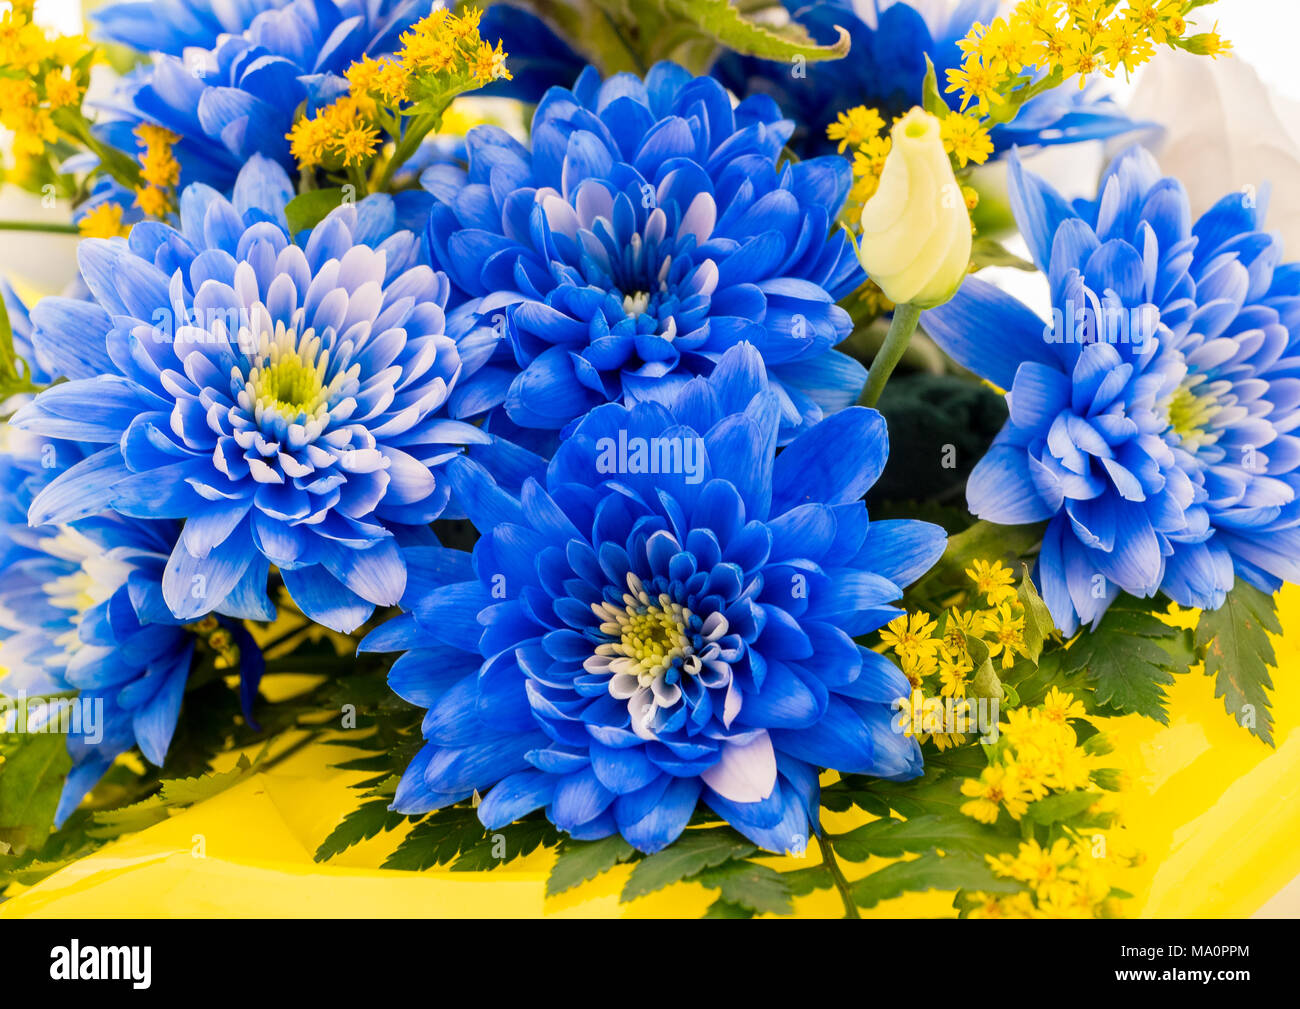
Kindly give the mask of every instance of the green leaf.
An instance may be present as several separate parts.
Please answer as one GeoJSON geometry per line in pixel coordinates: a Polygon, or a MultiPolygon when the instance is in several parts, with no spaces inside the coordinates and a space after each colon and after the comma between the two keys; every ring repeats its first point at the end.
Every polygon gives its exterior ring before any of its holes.
{"type": "Polygon", "coordinates": [[[976,698],[996,698],[1000,700],[1005,697],[1005,689],[992,662],[987,642],[979,638],[972,636],[966,638],[966,647],[975,668],[971,680],[971,697],[976,698]]]}
{"type": "Polygon", "coordinates": [[[797,57],[810,61],[838,59],[848,55],[851,38],[843,28],[836,26],[839,36],[834,45],[822,46],[815,44],[804,28],[794,20],[781,27],[770,27],[748,18],[729,0],[661,0],[666,13],[677,15],[683,25],[691,25],[695,32],[742,54],[773,60],[789,61],[797,57]]]}
{"type": "Polygon", "coordinates": [[[757,849],[754,845],[728,829],[687,830],[676,842],[660,852],[649,856],[635,866],[621,895],[621,901],[627,902],[663,888],[730,860],[746,858],[757,849]]]}
{"type": "Polygon", "coordinates": [[[940,94],[938,87],[935,68],[928,53],[923,53],[926,65],[926,72],[923,80],[922,93],[922,105],[924,110],[942,119],[953,112],[950,107],[940,94]]]}
{"type": "Polygon", "coordinates": [[[421,871],[436,865],[447,864],[479,843],[486,834],[475,810],[466,806],[456,806],[437,811],[416,825],[398,847],[383,863],[382,868],[421,871]]]}
{"type": "Polygon", "coordinates": [[[793,896],[804,896],[818,890],[830,889],[835,885],[834,880],[826,865],[813,865],[807,867],[786,872],[782,874],[788,888],[793,896]]]}
{"type": "Polygon", "coordinates": [[[400,825],[406,818],[403,814],[390,811],[388,800],[380,799],[363,804],[346,815],[321,843],[313,856],[315,861],[324,862],[353,846],[376,836],[381,832],[391,831],[400,825]]]}
{"type": "Polygon", "coordinates": [[[135,803],[114,809],[94,812],[93,821],[96,826],[87,830],[88,836],[104,839],[112,839],[128,833],[136,833],[163,821],[169,817],[168,808],[159,793],[135,803]]]}
{"type": "Polygon", "coordinates": [[[906,853],[922,853],[935,849],[947,852],[963,851],[975,854],[1008,850],[1014,846],[1014,840],[1003,837],[965,816],[941,815],[923,815],[905,820],[894,819],[878,820],[859,827],[833,840],[833,847],[836,854],[850,861],[861,862],[872,856],[896,857],[906,853]]]}
{"type": "Polygon", "coordinates": [[[971,583],[964,573],[976,559],[1001,560],[1013,568],[1040,543],[1045,525],[1041,523],[1021,526],[1003,526],[981,520],[959,533],[950,537],[944,554],[927,575],[925,575],[909,592],[922,598],[934,595],[937,586],[968,589],[971,583]]]}
{"type": "Polygon", "coordinates": [[[1029,651],[1029,659],[1037,664],[1044,645],[1056,631],[1055,623],[1048,608],[1034,586],[1028,565],[1022,565],[1022,577],[1017,589],[1017,595],[1025,614],[1024,640],[1029,651]]]}
{"type": "Polygon", "coordinates": [[[1013,892],[1021,888],[1015,881],[996,877],[981,856],[963,852],[941,857],[931,852],[911,861],[893,863],[851,884],[850,891],[855,903],[863,907],[871,907],[880,902],[910,892],[969,889],[990,892],[1013,892]]]}
{"type": "Polygon", "coordinates": [[[1098,793],[1086,791],[1072,791],[1047,796],[1030,804],[1026,814],[1033,822],[1045,825],[1068,821],[1091,807],[1101,797],[1098,793]]]}
{"type": "Polygon", "coordinates": [[[209,799],[235,785],[255,772],[262,756],[254,763],[241,753],[235,766],[228,771],[211,773],[199,776],[164,780],[161,784],[161,794],[164,804],[173,807],[189,806],[209,799]]]}
{"type": "Polygon", "coordinates": [[[462,854],[451,867],[451,871],[484,871],[493,869],[515,859],[528,855],[540,846],[553,846],[559,843],[560,835],[549,821],[541,814],[535,814],[488,833],[477,843],[462,854]]]}
{"type": "Polygon", "coordinates": [[[1272,719],[1267,691],[1273,687],[1268,667],[1276,667],[1276,657],[1268,633],[1281,634],[1274,598],[1239,579],[1218,610],[1201,612],[1194,634],[1195,646],[1205,665],[1205,673],[1215,677],[1215,695],[1223,698],[1225,710],[1236,720],[1265,742],[1273,746],[1272,719]]]}
{"type": "MultiPolygon", "coordinates": [[[[817,45],[804,27],[786,16],[784,25],[768,15],[785,15],[781,6],[772,0],[759,0],[738,6],[726,0],[516,0],[516,4],[538,16],[574,45],[605,74],[623,71],[642,73],[660,59],[672,59],[701,74],[715,59],[720,45],[744,54],[772,60],[813,62],[841,58],[849,51],[849,36],[842,30],[834,45],[817,45]]],[[[512,57],[506,62],[518,72],[527,67],[512,57]]]]}
{"type": "Polygon", "coordinates": [[[0,838],[14,854],[21,855],[30,847],[42,846],[49,834],[62,790],[71,764],[64,735],[56,733],[23,733],[17,744],[6,747],[4,763],[0,765],[0,838]]]}
{"type": "Polygon", "coordinates": [[[289,201],[285,207],[285,214],[291,235],[295,235],[300,231],[314,227],[330,213],[345,202],[345,192],[342,186],[308,191],[300,194],[289,201]]]}
{"type": "Polygon", "coordinates": [[[554,896],[589,880],[593,879],[617,865],[635,856],[637,852],[619,835],[615,834],[599,840],[588,842],[566,841],[547,881],[546,896],[554,896]]]}
{"type": "Polygon", "coordinates": [[[706,911],[702,917],[706,919],[750,919],[754,917],[754,913],[751,909],[735,904],[728,903],[725,899],[719,897],[706,911]]]}
{"type": "Polygon", "coordinates": [[[1165,687],[1174,682],[1174,673],[1190,669],[1191,654],[1180,649],[1181,630],[1162,621],[1141,602],[1130,597],[1122,597],[1113,603],[1095,630],[1084,630],[1061,655],[1062,669],[1067,674],[1084,673],[1092,686],[1098,702],[1126,712],[1137,712],[1167,725],[1165,687]]]}
{"type": "Polygon", "coordinates": [[[781,873],[767,866],[745,860],[734,860],[694,875],[693,880],[709,888],[720,888],[722,901],[756,913],[790,914],[792,907],[792,892],[781,873]]]}
{"type": "Polygon", "coordinates": [[[972,244],[971,260],[977,270],[992,266],[1001,267],[1008,267],[1028,272],[1036,272],[1038,268],[1035,264],[1012,253],[996,240],[989,237],[975,238],[972,244]]]}

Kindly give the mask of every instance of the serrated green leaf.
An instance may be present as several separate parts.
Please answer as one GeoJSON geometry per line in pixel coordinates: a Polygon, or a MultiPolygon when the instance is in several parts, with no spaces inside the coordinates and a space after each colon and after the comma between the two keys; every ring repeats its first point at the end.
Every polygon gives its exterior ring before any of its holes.
{"type": "Polygon", "coordinates": [[[1123,712],[1137,712],[1167,725],[1165,687],[1174,683],[1174,672],[1187,672],[1192,656],[1179,648],[1180,630],[1162,621],[1148,609],[1140,602],[1126,597],[1112,605],[1095,630],[1084,630],[1061,655],[1062,669],[1067,674],[1084,673],[1090,682],[1098,703],[1110,705],[1123,712]]]}
{"type": "Polygon", "coordinates": [[[727,902],[724,898],[719,898],[711,904],[701,917],[705,919],[750,919],[754,917],[754,913],[751,909],[727,902]]]}
{"type": "Polygon", "coordinates": [[[1205,674],[1215,677],[1215,695],[1223,699],[1225,710],[1236,720],[1265,742],[1273,746],[1272,718],[1267,691],[1273,687],[1269,667],[1276,667],[1276,657],[1268,633],[1281,634],[1274,598],[1239,579],[1218,610],[1201,612],[1194,634],[1195,645],[1205,664],[1205,674]]]}
{"type": "Polygon", "coordinates": [[[602,874],[615,866],[635,856],[637,852],[619,835],[615,834],[599,840],[588,842],[567,841],[547,880],[546,896],[554,896],[602,874]]]}
{"type": "Polygon", "coordinates": [[[828,868],[824,865],[812,865],[807,867],[782,873],[783,878],[793,896],[805,896],[815,891],[829,889],[834,886],[834,880],[828,868]]]}
{"type": "Polygon", "coordinates": [[[161,796],[164,804],[170,807],[189,806],[209,799],[247,778],[256,768],[244,753],[240,755],[235,766],[229,770],[191,777],[164,780],[161,784],[161,796]]]}
{"type": "Polygon", "coordinates": [[[96,827],[88,829],[88,836],[104,839],[116,838],[124,834],[139,832],[168,818],[169,814],[168,807],[159,793],[142,800],[120,808],[95,812],[93,818],[96,827]]]}
{"type": "Polygon", "coordinates": [[[559,843],[560,836],[551,823],[538,813],[488,833],[472,847],[465,851],[451,866],[451,871],[483,871],[493,869],[517,858],[526,856],[541,846],[552,846],[559,843]]]}
{"type": "Polygon", "coordinates": [[[24,733],[16,745],[6,747],[4,763],[0,767],[0,841],[4,841],[14,854],[21,855],[29,848],[41,846],[49,834],[62,790],[71,764],[65,738],[61,733],[24,733]]]}
{"type": "Polygon", "coordinates": [[[658,890],[732,859],[743,859],[757,850],[754,845],[728,829],[708,829],[704,830],[688,830],[671,846],[640,861],[635,867],[622,892],[621,901],[627,902],[658,890]]]}
{"type": "Polygon", "coordinates": [[[326,837],[318,847],[313,857],[316,862],[324,862],[353,846],[376,836],[382,831],[391,831],[401,824],[405,818],[403,814],[390,811],[388,799],[381,799],[365,803],[348,813],[343,819],[326,837]]]}
{"type": "Polygon", "coordinates": [[[996,877],[982,857],[967,853],[957,853],[941,857],[931,852],[909,861],[893,863],[851,884],[850,893],[855,903],[862,907],[871,907],[883,900],[897,897],[905,893],[933,890],[977,890],[987,892],[1012,892],[1021,888],[1015,881],[996,877]]]}
{"type": "Polygon", "coordinates": [[[871,822],[834,839],[833,846],[836,854],[850,861],[861,862],[872,856],[896,857],[906,853],[923,853],[937,848],[946,852],[963,851],[974,853],[995,852],[1014,848],[1014,839],[1005,838],[965,816],[943,815],[924,815],[904,820],[890,819],[871,822]]]}
{"type": "Polygon", "coordinates": [[[464,852],[468,851],[484,838],[485,831],[474,809],[462,806],[440,809],[415,826],[392,854],[384,862],[381,868],[419,871],[451,862],[464,852]]]}
{"type": "Polygon", "coordinates": [[[792,892],[783,875],[770,867],[749,861],[740,860],[727,862],[698,874],[691,879],[711,889],[720,888],[722,901],[758,913],[790,914],[792,907],[792,892]]]}

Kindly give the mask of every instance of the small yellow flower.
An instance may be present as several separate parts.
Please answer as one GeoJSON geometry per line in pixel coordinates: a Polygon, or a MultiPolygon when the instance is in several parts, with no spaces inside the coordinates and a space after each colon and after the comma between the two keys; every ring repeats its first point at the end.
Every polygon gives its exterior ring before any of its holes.
{"type": "Polygon", "coordinates": [[[386,60],[376,76],[375,89],[382,98],[390,105],[396,105],[408,99],[411,84],[409,72],[402,64],[390,60],[386,60]]]}
{"type": "Polygon", "coordinates": [[[135,129],[134,134],[143,150],[140,156],[141,178],[152,186],[164,190],[175,187],[179,181],[180,167],[172,152],[173,145],[181,138],[165,128],[147,123],[142,123],[135,129]]]}
{"type": "Polygon", "coordinates": [[[470,67],[473,78],[483,83],[488,83],[498,79],[511,80],[513,76],[506,67],[506,55],[502,50],[502,44],[499,39],[495,48],[489,43],[485,41],[480,42],[470,62],[470,67]]]}
{"type": "Polygon", "coordinates": [[[1086,86],[1089,75],[1102,69],[1105,65],[1102,57],[1096,53],[1092,36],[1079,31],[1072,38],[1070,43],[1061,54],[1059,64],[1067,79],[1078,75],[1080,91],[1086,86]]]}
{"type": "Polygon", "coordinates": [[[380,136],[378,131],[363,124],[358,123],[350,126],[337,137],[336,146],[345,166],[360,165],[372,155],[380,144],[380,136]]]}
{"type": "Polygon", "coordinates": [[[968,58],[960,68],[951,68],[947,70],[948,86],[945,93],[961,91],[962,97],[961,108],[963,112],[973,98],[981,113],[987,113],[990,104],[1001,104],[1003,100],[999,90],[1004,80],[1004,75],[987,66],[977,58],[968,58]]]}
{"type": "Polygon", "coordinates": [[[145,186],[135,189],[136,197],[135,203],[147,217],[159,219],[165,218],[171,208],[167,195],[164,191],[152,186],[145,186]]]}
{"type": "Polygon", "coordinates": [[[941,120],[940,132],[946,150],[957,159],[959,167],[964,167],[970,162],[982,165],[994,149],[993,144],[986,129],[982,126],[976,117],[964,114],[953,113],[941,120]]]}
{"type": "Polygon", "coordinates": [[[1215,60],[1220,55],[1231,55],[1232,44],[1220,36],[1218,32],[1218,22],[1216,21],[1211,31],[1200,36],[1198,52],[1202,52],[1215,60]]]}
{"type": "Polygon", "coordinates": [[[1017,654],[1028,658],[1029,652],[1024,637],[1025,618],[1023,612],[1014,612],[1010,603],[1002,602],[985,618],[985,634],[992,635],[992,639],[989,643],[990,657],[1001,656],[1001,665],[1004,670],[1014,665],[1017,654]]]}
{"type": "Polygon", "coordinates": [[[857,147],[870,140],[878,138],[885,124],[877,109],[858,106],[837,114],[837,120],[826,127],[828,140],[839,141],[838,150],[841,154],[849,147],[857,147]]]}
{"type": "Polygon", "coordinates": [[[938,668],[941,685],[941,695],[963,698],[967,696],[967,676],[972,670],[972,662],[965,656],[955,659],[945,654],[939,659],[938,668]]]}
{"type": "Polygon", "coordinates": [[[1059,838],[1048,849],[1041,846],[1033,838],[1020,843],[1016,855],[1004,854],[996,857],[988,856],[988,861],[995,874],[1007,878],[1012,878],[1035,887],[1047,886],[1060,880],[1076,879],[1079,873],[1071,867],[1076,855],[1076,849],[1069,839],[1059,838]]]}
{"type": "Polygon", "coordinates": [[[65,106],[79,105],[82,97],[82,88],[72,79],[70,75],[61,70],[52,70],[47,73],[44,82],[46,97],[52,109],[65,106]]]}
{"type": "Polygon", "coordinates": [[[1154,50],[1150,42],[1145,38],[1132,32],[1129,25],[1119,19],[1107,28],[1097,37],[1107,64],[1107,76],[1114,76],[1115,71],[1123,67],[1126,77],[1139,66],[1149,61],[1154,54],[1154,50]]]}
{"type": "Polygon", "coordinates": [[[975,583],[977,591],[984,595],[989,605],[995,607],[1002,603],[1010,601],[1016,597],[1013,572],[1000,561],[975,560],[972,567],[965,570],[966,575],[975,583]]]}
{"type": "Polygon", "coordinates": [[[907,613],[889,622],[884,630],[880,631],[882,642],[888,647],[892,648],[901,659],[935,658],[941,643],[933,637],[938,623],[925,612],[907,613]]]}
{"type": "Polygon", "coordinates": [[[1081,702],[1074,699],[1072,694],[1061,691],[1058,687],[1053,686],[1045,697],[1040,707],[1043,718],[1051,722],[1063,724],[1070,719],[1085,717],[1086,713],[1084,706],[1081,702]]]}
{"type": "Polygon", "coordinates": [[[351,64],[344,72],[351,94],[357,95],[377,92],[377,81],[385,63],[392,63],[386,60],[382,63],[372,57],[367,56],[351,64]]]}
{"type": "Polygon", "coordinates": [[[979,48],[983,60],[993,72],[1008,75],[1016,75],[1028,64],[1032,64],[1035,50],[1032,24],[1018,18],[1008,21],[997,17],[982,36],[979,48]]]}
{"type": "Polygon", "coordinates": [[[1001,808],[1005,808],[1009,815],[1018,820],[1028,808],[1021,782],[1008,768],[995,764],[985,768],[978,779],[965,779],[961,786],[961,793],[973,800],[962,805],[959,811],[983,823],[991,824],[996,821],[1001,808]]]}
{"type": "Polygon", "coordinates": [[[78,229],[81,236],[88,238],[105,238],[124,237],[128,235],[130,228],[123,224],[123,209],[121,205],[113,202],[103,202],[86,213],[78,223],[78,229]]]}

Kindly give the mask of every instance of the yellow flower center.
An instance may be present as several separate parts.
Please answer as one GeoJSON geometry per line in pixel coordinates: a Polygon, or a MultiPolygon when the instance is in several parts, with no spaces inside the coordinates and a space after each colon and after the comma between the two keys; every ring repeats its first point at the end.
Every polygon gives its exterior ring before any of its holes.
{"type": "Polygon", "coordinates": [[[662,594],[657,605],[643,607],[628,606],[623,614],[601,626],[601,631],[619,639],[611,645],[611,652],[631,662],[620,663],[622,671],[632,673],[646,684],[691,653],[690,639],[685,631],[691,612],[662,594]]]}
{"type": "Polygon", "coordinates": [[[1218,440],[1218,433],[1207,430],[1212,420],[1222,409],[1217,396],[1217,383],[1208,388],[1197,390],[1204,380],[1202,375],[1190,375],[1166,402],[1169,429],[1187,449],[1194,452],[1202,446],[1212,444],[1218,440]]]}

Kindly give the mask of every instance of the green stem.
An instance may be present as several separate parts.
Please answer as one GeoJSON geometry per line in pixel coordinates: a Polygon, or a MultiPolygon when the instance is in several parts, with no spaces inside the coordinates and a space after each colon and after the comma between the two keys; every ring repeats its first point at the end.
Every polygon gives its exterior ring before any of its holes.
{"type": "Polygon", "coordinates": [[[909,303],[896,306],[885,341],[870,365],[867,381],[858,404],[873,408],[877,403],[888,379],[907,349],[920,317],[921,309],[909,303]]]}
{"type": "Polygon", "coordinates": [[[834,854],[830,837],[825,835],[818,841],[822,854],[822,860],[830,875],[845,907],[846,918],[859,920],[861,916],[851,894],[848,881],[844,875],[834,854]]]}
{"type": "Polygon", "coordinates": [[[0,230],[11,231],[34,232],[58,234],[79,234],[79,229],[75,224],[65,223],[50,223],[30,221],[0,221],[0,230]]]}
{"type": "Polygon", "coordinates": [[[396,170],[414,154],[428,133],[440,125],[445,104],[438,112],[418,115],[413,117],[405,133],[398,143],[391,158],[385,166],[374,189],[381,192],[386,191],[396,170]]]}

